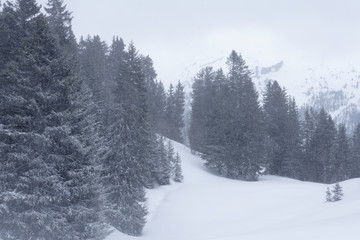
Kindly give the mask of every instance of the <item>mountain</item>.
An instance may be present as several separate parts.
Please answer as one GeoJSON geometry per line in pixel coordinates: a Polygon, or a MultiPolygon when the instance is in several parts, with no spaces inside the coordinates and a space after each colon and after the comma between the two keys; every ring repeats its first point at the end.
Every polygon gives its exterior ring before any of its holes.
{"type": "Polygon", "coordinates": [[[349,133],[351,133],[360,121],[360,93],[359,89],[360,83],[360,73],[353,66],[348,66],[341,69],[337,67],[323,66],[311,68],[300,68],[292,71],[283,60],[271,66],[256,66],[254,73],[254,80],[260,93],[264,88],[268,80],[277,80],[281,86],[284,86],[289,94],[295,97],[295,99],[301,110],[308,106],[318,110],[324,107],[326,111],[330,113],[337,124],[342,123],[346,125],[349,133]]]}
{"type": "Polygon", "coordinates": [[[203,160],[191,153],[190,149],[176,142],[172,142],[175,149],[181,155],[184,178],[184,183],[176,183],[147,191],[147,206],[149,214],[142,237],[131,237],[114,231],[106,240],[235,240],[241,239],[248,240],[265,240],[290,239],[294,240],[313,239],[339,240],[337,239],[357,240],[360,220],[357,213],[360,212],[360,195],[359,191],[360,179],[354,179],[339,183],[343,187],[344,195],[343,200],[336,202],[325,202],[325,193],[328,186],[332,189],[330,185],[299,181],[281,177],[269,176],[260,176],[259,182],[246,182],[218,177],[207,170],[203,165],[203,160]]]}
{"type": "MultiPolygon", "coordinates": [[[[269,80],[277,80],[281,86],[285,87],[288,94],[294,97],[301,113],[308,106],[318,110],[324,107],[326,111],[330,113],[337,124],[342,123],[346,125],[349,133],[352,133],[358,122],[360,122],[360,72],[355,67],[348,65],[332,65],[309,66],[305,64],[298,64],[298,62],[287,61],[279,59],[271,64],[255,59],[250,59],[249,61],[245,58],[253,74],[253,80],[259,93],[260,100],[262,100],[262,94],[264,91],[266,84],[269,80]]],[[[187,111],[185,117],[186,122],[189,117],[190,102],[191,98],[190,94],[194,76],[199,72],[201,68],[211,66],[215,69],[222,67],[226,69],[226,57],[217,57],[219,58],[209,59],[201,63],[194,63],[184,68],[184,70],[180,78],[185,86],[187,94],[187,111]]]]}

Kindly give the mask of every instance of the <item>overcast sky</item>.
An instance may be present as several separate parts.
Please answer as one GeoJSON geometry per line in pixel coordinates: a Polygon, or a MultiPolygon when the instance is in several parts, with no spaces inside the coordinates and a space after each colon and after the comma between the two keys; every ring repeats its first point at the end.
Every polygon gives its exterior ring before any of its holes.
{"type": "MultiPolygon", "coordinates": [[[[232,49],[239,51],[248,62],[258,60],[264,64],[273,64],[280,60],[288,61],[299,65],[306,63],[312,66],[327,64],[347,63],[356,66],[360,61],[360,1],[354,0],[226,0],[65,0],[69,10],[73,13],[73,28],[77,37],[91,35],[100,35],[102,39],[110,43],[114,35],[122,37],[126,43],[133,40],[140,53],[152,56],[159,77],[163,82],[175,81],[181,78],[181,73],[185,67],[197,62],[203,63],[228,55],[232,49]]],[[[44,5],[47,0],[42,0],[38,2],[44,5]]]]}

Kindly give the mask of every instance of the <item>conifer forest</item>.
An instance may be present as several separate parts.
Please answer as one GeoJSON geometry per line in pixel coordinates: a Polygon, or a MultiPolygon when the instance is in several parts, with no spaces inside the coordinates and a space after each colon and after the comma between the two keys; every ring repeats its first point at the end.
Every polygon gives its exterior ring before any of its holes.
{"type": "Polygon", "coordinates": [[[141,54],[133,42],[127,42],[115,35],[111,43],[107,43],[98,35],[76,38],[72,28],[72,14],[62,0],[51,0],[43,7],[34,0],[1,1],[0,16],[0,240],[61,240],[104,239],[114,230],[133,236],[141,236],[149,213],[146,206],[147,190],[187,181],[182,171],[182,160],[171,141],[188,144],[194,154],[201,157],[208,171],[218,176],[243,181],[257,181],[261,175],[275,175],[310,182],[333,184],[346,180],[360,177],[360,123],[351,134],[345,124],[337,124],[326,110],[308,106],[300,111],[293,97],[275,80],[268,80],[264,92],[258,92],[253,81],[253,74],[240,52],[233,50],[228,55],[225,68],[216,69],[210,66],[200,69],[193,79],[189,109],[186,109],[186,91],[182,80],[168,86],[158,79],[151,56],[141,54]],[[186,110],[190,112],[190,119],[184,118],[186,110]],[[190,127],[186,131],[186,120],[190,127]]]}

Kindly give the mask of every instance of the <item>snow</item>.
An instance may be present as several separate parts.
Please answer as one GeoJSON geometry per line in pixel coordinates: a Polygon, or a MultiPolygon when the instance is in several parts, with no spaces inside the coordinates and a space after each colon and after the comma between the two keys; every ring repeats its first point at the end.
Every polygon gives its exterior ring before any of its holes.
{"type": "Polygon", "coordinates": [[[203,165],[203,161],[198,157],[193,155],[187,147],[173,141],[174,148],[180,155],[182,159],[183,173],[185,178],[183,183],[173,183],[169,186],[147,191],[148,200],[147,205],[149,212],[148,221],[141,237],[132,237],[114,231],[106,240],[197,240],[276,240],[280,239],[304,240],[339,239],[358,240],[360,231],[360,179],[353,179],[340,183],[343,188],[344,196],[342,201],[329,203],[325,202],[325,190],[330,185],[298,181],[286,178],[271,176],[262,176],[258,182],[246,182],[219,177],[209,172],[203,165]]]}

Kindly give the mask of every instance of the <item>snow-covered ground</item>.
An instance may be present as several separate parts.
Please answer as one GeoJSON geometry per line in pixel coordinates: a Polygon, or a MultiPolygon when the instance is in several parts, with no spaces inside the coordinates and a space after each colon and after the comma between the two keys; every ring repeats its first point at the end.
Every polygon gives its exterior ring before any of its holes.
{"type": "Polygon", "coordinates": [[[173,142],[175,150],[179,152],[182,159],[184,182],[179,184],[173,183],[171,185],[148,191],[148,207],[149,211],[148,222],[144,229],[142,237],[131,237],[114,231],[106,240],[247,240],[330,240],[335,239],[360,240],[360,179],[349,180],[341,183],[345,195],[342,201],[330,203],[325,202],[325,192],[328,185],[297,181],[285,178],[270,176],[262,176],[258,182],[244,182],[218,177],[208,172],[203,166],[203,161],[198,157],[192,155],[189,149],[183,145],[173,142]]]}

